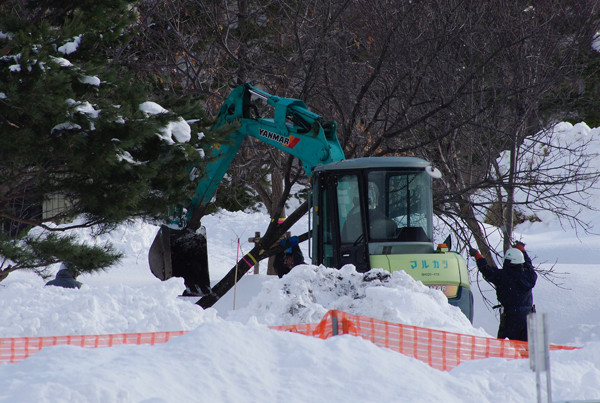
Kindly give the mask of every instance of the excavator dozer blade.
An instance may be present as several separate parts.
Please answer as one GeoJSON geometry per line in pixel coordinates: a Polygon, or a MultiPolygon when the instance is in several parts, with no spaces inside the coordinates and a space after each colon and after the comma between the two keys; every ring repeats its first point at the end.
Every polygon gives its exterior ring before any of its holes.
{"type": "Polygon", "coordinates": [[[172,277],[180,277],[184,278],[186,289],[185,295],[205,295],[211,292],[210,283],[206,236],[190,229],[175,230],[163,225],[157,234],[150,248],[148,258],[151,272],[159,279],[166,280],[172,277]]]}

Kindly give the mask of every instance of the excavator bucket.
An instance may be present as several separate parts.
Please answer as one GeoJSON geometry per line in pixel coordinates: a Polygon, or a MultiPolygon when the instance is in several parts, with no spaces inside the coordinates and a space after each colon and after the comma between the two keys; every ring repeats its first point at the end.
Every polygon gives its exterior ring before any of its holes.
{"type": "Polygon", "coordinates": [[[163,225],[157,234],[150,248],[148,258],[151,271],[158,278],[164,281],[172,277],[183,277],[186,288],[184,295],[205,295],[211,292],[206,238],[204,234],[190,229],[175,230],[163,225]]]}
{"type": "Polygon", "coordinates": [[[161,226],[150,248],[148,258],[151,271],[157,278],[164,281],[172,277],[171,247],[170,242],[170,229],[165,226],[161,226]]]}

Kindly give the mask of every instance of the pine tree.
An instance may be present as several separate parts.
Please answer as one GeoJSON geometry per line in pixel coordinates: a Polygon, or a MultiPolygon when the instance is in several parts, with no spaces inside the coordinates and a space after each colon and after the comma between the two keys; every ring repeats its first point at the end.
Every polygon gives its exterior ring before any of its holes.
{"type": "Polygon", "coordinates": [[[36,1],[14,0],[0,3],[0,223],[2,227],[0,238],[0,281],[12,271],[19,269],[32,269],[44,277],[46,266],[61,261],[70,261],[82,272],[103,269],[115,263],[122,255],[110,245],[86,246],[71,235],[61,232],[76,227],[94,227],[99,234],[131,218],[165,219],[167,206],[185,202],[195,187],[188,173],[190,167],[202,164],[202,133],[206,120],[196,104],[186,99],[156,99],[158,80],[135,76],[135,72],[117,61],[118,52],[135,33],[136,9],[132,3],[121,0],[65,1],[36,1]],[[57,193],[65,199],[65,208],[54,212],[41,212],[42,202],[57,193]],[[54,224],[75,218],[74,223],[59,225],[54,224]]]}

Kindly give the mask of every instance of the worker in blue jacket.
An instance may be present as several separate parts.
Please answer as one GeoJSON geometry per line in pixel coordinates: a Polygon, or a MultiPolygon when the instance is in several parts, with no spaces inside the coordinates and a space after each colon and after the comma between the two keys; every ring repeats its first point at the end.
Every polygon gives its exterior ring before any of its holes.
{"type": "Polygon", "coordinates": [[[527,341],[527,314],[535,312],[532,291],[537,279],[537,275],[533,268],[532,262],[526,251],[523,243],[519,242],[506,251],[502,269],[499,269],[489,265],[484,257],[475,248],[470,248],[469,254],[476,259],[476,264],[484,279],[495,286],[497,298],[501,309],[498,338],[502,339],[506,338],[516,340],[527,341]]]}
{"type": "Polygon", "coordinates": [[[281,246],[289,246],[288,248],[276,255],[273,264],[274,269],[279,278],[281,278],[290,272],[292,268],[300,264],[304,264],[304,257],[302,252],[299,247],[299,239],[297,236],[293,236],[288,239],[283,239],[280,243],[281,246]]]}

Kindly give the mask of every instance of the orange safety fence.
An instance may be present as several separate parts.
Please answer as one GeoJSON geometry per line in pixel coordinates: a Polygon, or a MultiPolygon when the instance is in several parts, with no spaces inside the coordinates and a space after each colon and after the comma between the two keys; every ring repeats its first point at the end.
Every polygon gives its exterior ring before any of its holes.
{"type": "Polygon", "coordinates": [[[46,347],[60,345],[70,345],[88,348],[109,347],[117,345],[130,344],[137,344],[135,345],[148,344],[165,343],[173,337],[180,336],[188,331],[169,331],[165,332],[121,334],[89,335],[52,336],[42,337],[0,338],[0,363],[14,363],[22,361],[31,355],[46,347]]]}
{"type": "MultiPolygon", "coordinates": [[[[371,341],[378,346],[387,348],[422,361],[434,368],[447,371],[464,361],[494,357],[508,359],[528,358],[528,343],[520,341],[506,340],[455,333],[388,322],[364,316],[350,314],[345,312],[332,310],[327,313],[319,324],[300,329],[297,325],[272,327],[278,330],[301,333],[325,339],[332,336],[346,334],[358,336],[371,341]]],[[[573,350],[579,347],[568,346],[550,345],[550,350],[573,350]]]]}
{"type": "MultiPolygon", "coordinates": [[[[346,334],[361,337],[370,341],[378,346],[387,348],[422,361],[439,370],[450,370],[464,361],[478,359],[495,357],[509,359],[528,358],[528,346],[526,342],[481,337],[388,322],[369,317],[351,314],[331,309],[319,323],[315,323],[275,326],[269,328],[297,333],[325,339],[333,336],[346,334]]],[[[14,338],[0,338],[0,363],[15,363],[21,361],[45,347],[59,345],[72,345],[87,348],[107,347],[125,344],[149,344],[164,343],[174,337],[186,334],[186,330],[165,332],[97,335],[82,335],[14,338]]],[[[550,350],[573,350],[579,347],[550,345],[550,350]]]]}

